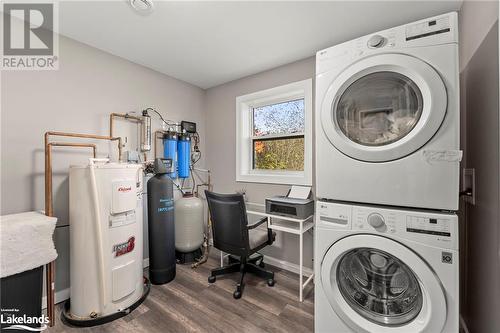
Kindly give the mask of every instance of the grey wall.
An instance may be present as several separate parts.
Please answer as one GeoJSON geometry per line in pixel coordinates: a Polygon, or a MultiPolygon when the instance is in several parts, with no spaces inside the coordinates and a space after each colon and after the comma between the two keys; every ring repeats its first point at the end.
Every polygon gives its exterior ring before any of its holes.
{"type": "MultiPolygon", "coordinates": [[[[207,156],[206,163],[213,173],[214,190],[223,193],[229,193],[244,189],[247,194],[248,202],[264,203],[266,197],[279,194],[285,194],[289,186],[236,182],[236,155],[236,134],[235,130],[236,114],[236,97],[246,94],[314,77],[315,73],[315,57],[303,60],[254,75],[211,88],[206,91],[207,133],[207,156]]],[[[299,257],[299,251],[298,236],[287,234],[279,233],[276,245],[266,249],[265,254],[284,261],[297,264],[299,257]]],[[[304,264],[312,268],[312,234],[305,234],[304,264]]]]}
{"type": "Polygon", "coordinates": [[[462,147],[464,153],[463,167],[476,169],[476,206],[462,203],[461,208],[462,238],[467,239],[462,245],[461,254],[465,259],[462,269],[462,315],[470,332],[491,333],[500,332],[500,214],[499,207],[500,197],[499,188],[500,184],[499,107],[499,63],[498,2],[472,2],[464,2],[460,14],[461,44],[461,75],[462,147]]]}
{"type": "MultiPolygon", "coordinates": [[[[201,150],[205,145],[205,115],[203,102],[206,93],[201,89],[67,38],[60,37],[60,68],[56,71],[14,71],[1,73],[1,215],[44,209],[44,156],[43,135],[45,131],[54,130],[109,135],[109,113],[114,112],[122,113],[141,110],[147,106],[156,107],[166,118],[174,120],[189,120],[197,122],[202,141],[201,150]]],[[[59,254],[57,262],[56,290],[68,288],[68,188],[67,169],[70,164],[85,163],[89,155],[88,150],[54,148],[53,168],[54,174],[54,202],[55,214],[59,219],[55,235],[56,246],[59,254]]],[[[135,149],[138,134],[136,125],[117,120],[115,135],[126,137],[128,142],[125,149],[135,149]]],[[[109,147],[107,143],[99,145],[99,156],[108,156],[109,147]]]]}

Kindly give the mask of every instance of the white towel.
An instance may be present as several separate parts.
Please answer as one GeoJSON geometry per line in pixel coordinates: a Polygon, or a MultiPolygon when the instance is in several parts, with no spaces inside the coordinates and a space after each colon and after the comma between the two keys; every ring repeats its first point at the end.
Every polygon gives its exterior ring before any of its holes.
{"type": "Polygon", "coordinates": [[[23,272],[46,264],[56,259],[57,255],[52,237],[57,220],[55,217],[49,217],[40,212],[25,212],[25,213],[6,215],[0,217],[0,233],[1,237],[0,250],[0,257],[1,265],[0,276],[1,278],[23,272]]]}

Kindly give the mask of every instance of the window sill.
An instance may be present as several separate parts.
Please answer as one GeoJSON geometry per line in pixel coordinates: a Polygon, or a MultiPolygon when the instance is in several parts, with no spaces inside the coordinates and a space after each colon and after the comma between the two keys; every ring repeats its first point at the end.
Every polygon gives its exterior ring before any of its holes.
{"type": "Polygon", "coordinates": [[[258,172],[254,173],[250,173],[237,175],[236,180],[238,182],[246,182],[255,183],[270,184],[293,185],[297,185],[312,186],[312,179],[308,179],[304,172],[291,173],[287,172],[258,172]]]}

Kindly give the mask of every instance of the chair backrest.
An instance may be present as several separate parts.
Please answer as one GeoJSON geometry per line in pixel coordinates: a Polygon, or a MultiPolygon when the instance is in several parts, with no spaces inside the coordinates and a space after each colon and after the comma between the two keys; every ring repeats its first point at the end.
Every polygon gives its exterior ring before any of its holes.
{"type": "Polygon", "coordinates": [[[246,256],[249,250],[248,232],[247,225],[248,224],[245,204],[243,195],[239,194],[219,194],[205,190],[207,200],[211,219],[212,227],[213,240],[215,248],[227,253],[240,256],[246,256]]]}

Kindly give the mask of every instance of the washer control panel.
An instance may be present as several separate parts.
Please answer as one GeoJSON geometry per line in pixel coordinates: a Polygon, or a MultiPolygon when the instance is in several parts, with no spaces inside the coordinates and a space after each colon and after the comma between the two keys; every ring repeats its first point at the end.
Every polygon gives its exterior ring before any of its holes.
{"type": "Polygon", "coordinates": [[[396,221],[396,214],[392,212],[388,211],[382,211],[375,209],[371,209],[367,207],[361,206],[353,206],[353,214],[354,218],[353,223],[353,229],[357,229],[371,231],[375,231],[379,233],[388,233],[392,234],[396,233],[397,228],[396,221]]]}
{"type": "Polygon", "coordinates": [[[370,225],[376,229],[384,228],[386,225],[384,218],[381,214],[377,213],[372,213],[368,216],[367,220],[370,225]]]}
{"type": "Polygon", "coordinates": [[[435,217],[429,218],[430,217],[412,216],[407,216],[406,231],[408,232],[425,234],[442,236],[451,237],[450,220],[446,218],[439,218],[435,217]]]}
{"type": "Polygon", "coordinates": [[[418,210],[394,208],[388,208],[377,206],[371,206],[353,205],[341,203],[318,201],[316,207],[316,222],[318,228],[324,228],[364,233],[383,235],[387,237],[406,239],[437,246],[444,246],[448,248],[453,248],[458,247],[458,218],[455,213],[443,212],[435,212],[418,210]]]}

